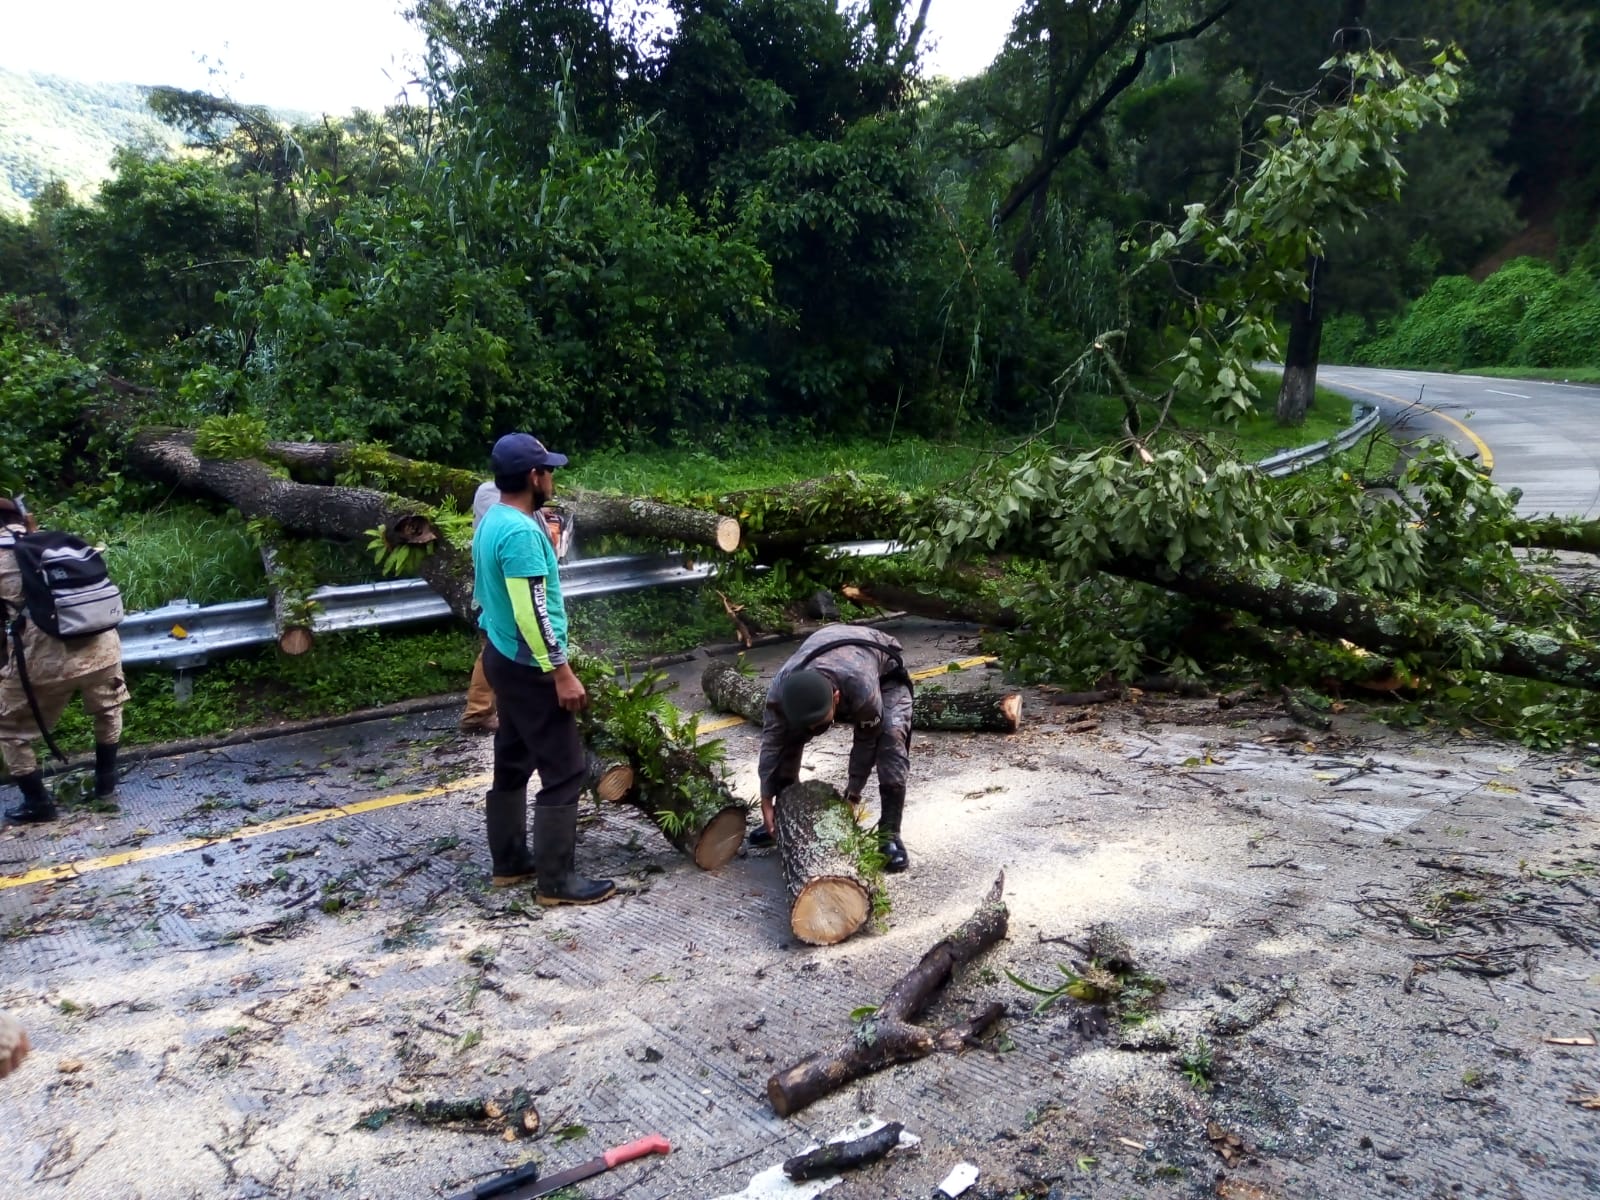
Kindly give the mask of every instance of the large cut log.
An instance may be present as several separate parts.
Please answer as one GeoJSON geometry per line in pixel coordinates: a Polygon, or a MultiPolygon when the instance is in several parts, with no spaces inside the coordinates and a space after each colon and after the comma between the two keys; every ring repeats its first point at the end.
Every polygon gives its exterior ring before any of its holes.
{"type": "MultiPolygon", "coordinates": [[[[410,459],[370,446],[326,443],[271,442],[267,448],[268,456],[287,467],[296,478],[314,482],[329,482],[356,474],[407,496],[437,501],[450,496],[462,511],[470,511],[475,492],[486,477],[473,472],[410,459]]],[[[740,524],[734,517],[645,498],[633,498],[577,488],[562,488],[553,503],[572,512],[584,534],[617,534],[685,546],[700,546],[731,554],[740,544],[740,524]]]]}
{"type": "MultiPolygon", "coordinates": [[[[913,728],[926,731],[1013,733],[1021,726],[1022,695],[1015,692],[999,692],[987,689],[971,692],[949,692],[933,688],[918,688],[913,700],[913,728]]],[[[756,724],[762,723],[768,687],[754,678],[743,675],[732,662],[719,661],[709,664],[702,674],[702,689],[711,707],[717,711],[737,714],[756,724]]]]}
{"type": "MultiPolygon", "coordinates": [[[[647,722],[654,732],[625,747],[631,764],[630,787],[614,796],[614,801],[633,807],[660,830],[665,839],[703,870],[715,871],[736,857],[746,834],[748,809],[696,755],[694,747],[677,742],[656,718],[647,722]]],[[[603,736],[614,736],[608,728],[603,736]]]]}
{"type": "Polygon", "coordinates": [[[1370,651],[1430,656],[1447,663],[1469,663],[1476,669],[1589,690],[1600,690],[1600,647],[1486,618],[1480,621],[1450,615],[1436,607],[1384,603],[1356,594],[1258,569],[1227,570],[1200,564],[1187,565],[1177,574],[1150,560],[1123,558],[1099,564],[1106,571],[1220,605],[1254,613],[1268,623],[1281,624],[1348,641],[1370,651]]]}
{"type": "Polygon", "coordinates": [[[953,933],[932,947],[913,969],[893,984],[879,1009],[865,1019],[855,1033],[831,1051],[815,1055],[772,1075],[767,1084],[768,1097],[777,1115],[788,1117],[854,1080],[896,1064],[916,1060],[936,1051],[958,1052],[977,1041],[1005,1012],[1001,1003],[986,1004],[967,1021],[939,1030],[913,1025],[957,971],[1003,939],[1007,933],[1008,911],[1002,900],[1004,877],[1002,872],[977,910],[953,933]]]}
{"type": "Polygon", "coordinates": [[[775,807],[775,833],[790,902],[790,925],[797,939],[812,945],[833,945],[846,939],[865,926],[872,912],[873,891],[853,853],[862,839],[851,805],[828,783],[813,780],[792,784],[778,795],[775,807]]]}
{"type": "Polygon", "coordinates": [[[731,492],[711,499],[711,506],[721,513],[738,519],[747,540],[754,543],[763,558],[782,550],[794,551],[833,542],[898,538],[913,514],[909,496],[880,478],[846,472],[772,488],[731,492]]]}

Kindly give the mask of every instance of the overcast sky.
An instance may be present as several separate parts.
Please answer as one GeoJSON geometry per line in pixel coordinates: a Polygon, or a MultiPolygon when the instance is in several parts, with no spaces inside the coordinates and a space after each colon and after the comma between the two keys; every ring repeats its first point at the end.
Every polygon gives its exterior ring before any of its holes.
{"type": "MultiPolygon", "coordinates": [[[[240,101],[314,111],[383,107],[403,85],[421,44],[415,29],[400,16],[402,0],[0,0],[0,66],[91,81],[159,84],[228,93],[240,101]]],[[[959,78],[981,71],[997,53],[1020,0],[932,0],[925,42],[929,72],[959,78]]]]}

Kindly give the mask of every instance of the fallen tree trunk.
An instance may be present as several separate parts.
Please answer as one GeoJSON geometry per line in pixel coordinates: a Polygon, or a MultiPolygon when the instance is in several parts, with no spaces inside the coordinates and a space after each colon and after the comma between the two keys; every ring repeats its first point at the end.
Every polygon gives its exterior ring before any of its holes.
{"type": "Polygon", "coordinates": [[[1023,623],[1018,611],[978,595],[951,597],[939,591],[930,591],[879,581],[845,585],[840,591],[856,604],[941,620],[968,622],[995,629],[1009,630],[1017,628],[1023,623]]]}
{"type": "Polygon", "coordinates": [[[778,796],[775,806],[775,834],[790,901],[790,924],[796,937],[810,945],[833,945],[846,939],[862,928],[871,915],[873,890],[851,851],[851,844],[860,834],[852,808],[830,784],[814,780],[792,784],[778,796]]]}
{"type": "Polygon", "coordinates": [[[1569,519],[1548,518],[1514,523],[1506,533],[1510,545],[1540,549],[1585,552],[1600,555],[1600,521],[1574,521],[1569,519]]]}
{"type": "Polygon", "coordinates": [[[882,479],[846,472],[772,488],[732,492],[714,498],[710,504],[716,511],[738,519],[747,539],[756,545],[758,556],[765,558],[783,550],[794,551],[835,542],[896,538],[903,531],[911,511],[910,496],[887,485],[882,479]]]}
{"type": "MultiPolygon", "coordinates": [[[[1022,693],[1004,693],[988,690],[960,693],[920,687],[914,695],[912,712],[913,728],[928,731],[1013,733],[1021,726],[1022,693]]],[[[744,675],[729,661],[710,663],[702,674],[702,689],[713,710],[737,714],[756,724],[762,723],[767,693],[766,685],[744,675]]]]}
{"type": "Polygon", "coordinates": [[[262,542],[260,552],[268,586],[268,598],[272,608],[274,631],[280,651],[289,656],[299,656],[310,650],[314,640],[314,636],[306,606],[306,594],[289,580],[280,560],[280,551],[271,538],[262,542]]]}
{"type": "Polygon", "coordinates": [[[418,572],[447,603],[458,619],[473,622],[471,555],[452,546],[439,532],[418,501],[365,488],[297,483],[279,477],[257,460],[202,459],[193,448],[193,435],[184,431],[146,430],[134,435],[126,453],[127,463],[138,475],[226,501],[248,518],[267,517],[286,530],[304,535],[340,540],[365,540],[372,529],[381,529],[390,545],[432,546],[432,552],[423,560],[418,572]]]}
{"type": "Polygon", "coordinates": [[[1108,572],[1217,604],[1250,612],[1270,623],[1279,623],[1350,642],[1371,651],[1431,655],[1475,669],[1589,690],[1600,690],[1600,647],[1488,619],[1478,622],[1404,604],[1387,604],[1318,584],[1293,580],[1266,570],[1229,571],[1200,564],[1190,565],[1177,574],[1150,560],[1123,558],[1099,564],[1108,572]]]}
{"type": "Polygon", "coordinates": [[[916,1060],[936,1051],[958,1052],[972,1044],[1005,1012],[1002,1003],[987,1004],[965,1022],[935,1031],[911,1023],[926,1010],[958,968],[972,961],[1007,936],[1008,912],[1002,900],[1004,877],[1002,872],[979,908],[955,932],[932,947],[912,970],[895,983],[876,1012],[864,1020],[854,1034],[830,1052],[812,1056],[771,1076],[767,1085],[768,1098],[778,1116],[790,1116],[854,1080],[896,1064],[916,1060]]]}
{"type": "Polygon", "coordinates": [[[648,750],[642,745],[628,746],[632,786],[615,797],[615,801],[635,808],[661,831],[666,840],[704,870],[715,871],[736,857],[746,834],[748,809],[695,756],[693,747],[677,744],[661,730],[661,741],[648,750]],[[691,779],[698,786],[684,787],[691,779]]]}
{"type": "MultiPolygon", "coordinates": [[[[475,492],[487,477],[476,473],[405,458],[374,447],[339,443],[269,442],[266,453],[298,478],[325,483],[354,472],[408,496],[438,500],[449,497],[465,512],[470,511],[475,492]]],[[[552,503],[571,512],[585,534],[616,534],[687,546],[701,546],[729,554],[739,547],[741,534],[738,520],[727,515],[643,498],[634,498],[575,488],[563,488],[552,503]]]]}

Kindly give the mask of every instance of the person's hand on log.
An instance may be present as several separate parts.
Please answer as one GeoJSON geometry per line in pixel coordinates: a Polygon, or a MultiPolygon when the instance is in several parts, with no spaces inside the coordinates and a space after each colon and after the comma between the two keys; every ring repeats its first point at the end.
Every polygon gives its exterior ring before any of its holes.
{"type": "Polygon", "coordinates": [[[26,1032],[18,1021],[10,1013],[0,1012],[0,1079],[16,1070],[27,1056],[31,1048],[26,1032]]]}
{"type": "Polygon", "coordinates": [[[567,664],[563,664],[555,670],[555,683],[558,703],[563,710],[575,713],[581,711],[588,706],[589,699],[586,689],[581,681],[567,664]]]}

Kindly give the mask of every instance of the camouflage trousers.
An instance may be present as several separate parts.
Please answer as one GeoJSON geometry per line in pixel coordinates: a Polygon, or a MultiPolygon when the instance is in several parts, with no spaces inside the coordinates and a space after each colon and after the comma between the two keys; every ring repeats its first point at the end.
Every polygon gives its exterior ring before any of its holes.
{"type": "MultiPolygon", "coordinates": [[[[33,690],[47,728],[53,730],[73,696],[81,693],[85,710],[93,719],[96,743],[114,744],[120,741],[122,725],[122,706],[130,699],[122,668],[119,663],[66,681],[33,680],[33,690]]],[[[14,669],[0,677],[0,757],[12,778],[38,770],[38,761],[33,744],[41,735],[19,676],[14,669]]]]}

